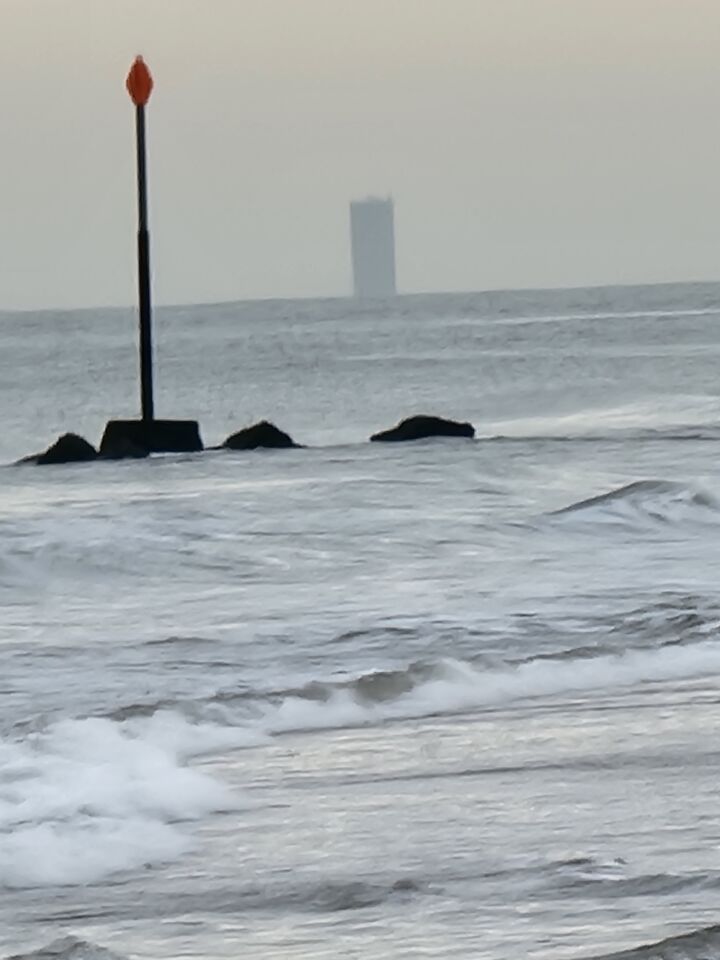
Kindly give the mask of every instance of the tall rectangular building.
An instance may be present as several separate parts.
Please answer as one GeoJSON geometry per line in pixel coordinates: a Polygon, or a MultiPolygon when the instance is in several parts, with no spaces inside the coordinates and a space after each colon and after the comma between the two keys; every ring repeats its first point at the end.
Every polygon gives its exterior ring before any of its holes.
{"type": "Polygon", "coordinates": [[[350,209],[352,257],[355,297],[386,297],[396,295],[396,283],[394,221],[394,209],[392,198],[369,197],[363,200],[351,202],[350,209]]]}

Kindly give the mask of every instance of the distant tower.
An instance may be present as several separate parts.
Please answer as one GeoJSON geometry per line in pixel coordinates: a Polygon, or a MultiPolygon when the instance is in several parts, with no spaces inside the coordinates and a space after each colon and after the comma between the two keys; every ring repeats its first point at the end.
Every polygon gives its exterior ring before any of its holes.
{"type": "Polygon", "coordinates": [[[353,201],[350,206],[352,258],[354,281],[354,292],[356,297],[388,297],[396,294],[395,246],[394,237],[394,209],[392,198],[369,197],[363,200],[353,201]]]}

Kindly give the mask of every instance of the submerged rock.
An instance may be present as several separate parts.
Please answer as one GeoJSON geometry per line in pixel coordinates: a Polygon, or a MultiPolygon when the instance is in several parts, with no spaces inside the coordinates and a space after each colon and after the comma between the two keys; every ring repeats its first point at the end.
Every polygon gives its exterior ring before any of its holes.
{"type": "Polygon", "coordinates": [[[97,459],[98,455],[94,447],[82,437],[73,433],[66,433],[58,438],[55,442],[42,453],[28,456],[22,459],[17,463],[32,463],[42,465],[49,465],[92,461],[97,459]]]}
{"type": "Polygon", "coordinates": [[[474,438],[475,434],[474,426],[467,422],[458,422],[434,416],[417,415],[403,420],[394,427],[375,434],[370,437],[371,442],[397,442],[410,441],[438,436],[474,438]]]}
{"type": "Polygon", "coordinates": [[[259,448],[295,448],[300,446],[294,442],[290,436],[282,431],[273,424],[263,420],[251,426],[241,430],[229,436],[222,445],[223,448],[235,450],[251,450],[259,448]]]}

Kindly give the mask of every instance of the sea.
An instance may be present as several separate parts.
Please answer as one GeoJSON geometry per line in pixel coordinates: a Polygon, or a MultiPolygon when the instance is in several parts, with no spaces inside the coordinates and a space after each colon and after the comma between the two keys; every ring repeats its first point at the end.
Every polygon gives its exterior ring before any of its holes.
{"type": "Polygon", "coordinates": [[[280,960],[445,960],[588,960],[715,960],[720,947],[720,284],[689,284],[555,291],[403,296],[385,301],[320,300],[251,302],[157,309],[155,316],[157,416],[198,419],[206,447],[263,418],[288,432],[303,448],[156,456],[147,460],[47,466],[13,464],[71,430],[97,444],[107,419],[138,414],[137,321],[132,309],[0,313],[0,956],[33,960],[280,960]],[[473,422],[476,438],[368,443],[371,434],[417,413],[473,422]]]}

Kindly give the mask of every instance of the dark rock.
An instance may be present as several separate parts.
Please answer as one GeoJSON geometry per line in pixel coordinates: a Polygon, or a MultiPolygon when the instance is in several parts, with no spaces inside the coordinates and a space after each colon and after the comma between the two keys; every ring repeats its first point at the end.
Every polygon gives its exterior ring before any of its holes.
{"type": "Polygon", "coordinates": [[[236,450],[251,450],[259,448],[295,448],[299,446],[292,439],[289,435],[280,430],[273,424],[267,421],[262,421],[241,430],[229,436],[222,445],[224,448],[236,450]]]}
{"type": "Polygon", "coordinates": [[[117,459],[123,456],[143,456],[142,450],[148,453],[184,453],[201,451],[203,447],[198,422],[183,420],[140,420],[111,420],[106,425],[100,445],[100,454],[109,458],[117,459]],[[137,453],[129,453],[133,448],[137,453]]]}
{"type": "Polygon", "coordinates": [[[98,454],[94,447],[82,437],[73,433],[66,433],[58,438],[49,448],[42,453],[24,458],[18,463],[32,463],[43,465],[61,464],[92,461],[97,459],[98,454]]]}
{"type": "Polygon", "coordinates": [[[437,417],[420,415],[405,419],[392,428],[375,434],[370,437],[371,442],[395,442],[410,441],[437,436],[473,438],[476,434],[472,424],[465,422],[458,422],[437,417]]]}

